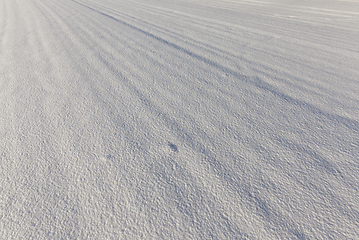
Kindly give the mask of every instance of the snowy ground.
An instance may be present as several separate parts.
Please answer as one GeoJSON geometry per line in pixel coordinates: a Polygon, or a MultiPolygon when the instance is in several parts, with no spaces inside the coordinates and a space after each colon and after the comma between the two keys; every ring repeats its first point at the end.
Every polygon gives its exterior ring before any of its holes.
{"type": "Polygon", "coordinates": [[[359,239],[359,1],[319,0],[132,0],[0,0],[0,239],[359,239]]]}

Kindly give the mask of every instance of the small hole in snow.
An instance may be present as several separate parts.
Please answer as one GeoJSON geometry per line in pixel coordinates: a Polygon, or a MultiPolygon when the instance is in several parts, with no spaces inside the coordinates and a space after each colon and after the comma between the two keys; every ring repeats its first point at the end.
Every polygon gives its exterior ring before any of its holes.
{"type": "Polygon", "coordinates": [[[168,142],[168,146],[170,147],[172,151],[177,152],[178,152],[178,147],[174,144],[170,142],[168,142]]]}

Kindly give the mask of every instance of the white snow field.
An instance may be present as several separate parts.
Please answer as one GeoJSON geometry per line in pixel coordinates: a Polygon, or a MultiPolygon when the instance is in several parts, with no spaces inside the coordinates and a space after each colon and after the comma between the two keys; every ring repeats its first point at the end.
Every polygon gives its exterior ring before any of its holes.
{"type": "Polygon", "coordinates": [[[359,1],[318,0],[55,0],[0,0],[0,239],[329,239],[359,239],[359,1]]]}

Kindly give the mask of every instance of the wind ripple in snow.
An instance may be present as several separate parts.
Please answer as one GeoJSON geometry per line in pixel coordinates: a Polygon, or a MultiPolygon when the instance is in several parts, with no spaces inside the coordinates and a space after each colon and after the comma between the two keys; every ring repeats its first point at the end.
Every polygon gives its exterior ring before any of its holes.
{"type": "Polygon", "coordinates": [[[286,1],[179,1],[49,0],[0,0],[0,110],[0,210],[0,236],[5,239],[51,238],[92,239],[193,239],[274,239],[279,238],[302,239],[313,238],[354,239],[359,237],[359,170],[359,100],[358,96],[359,58],[358,4],[354,2],[342,4],[335,0],[297,3],[286,1]]]}

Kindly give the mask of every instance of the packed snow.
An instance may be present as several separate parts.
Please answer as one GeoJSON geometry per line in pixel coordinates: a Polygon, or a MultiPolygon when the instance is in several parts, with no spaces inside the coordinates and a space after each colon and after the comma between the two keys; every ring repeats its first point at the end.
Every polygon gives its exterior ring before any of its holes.
{"type": "Polygon", "coordinates": [[[0,239],[275,239],[359,239],[359,1],[354,0],[97,0],[0,0],[0,239]]]}

